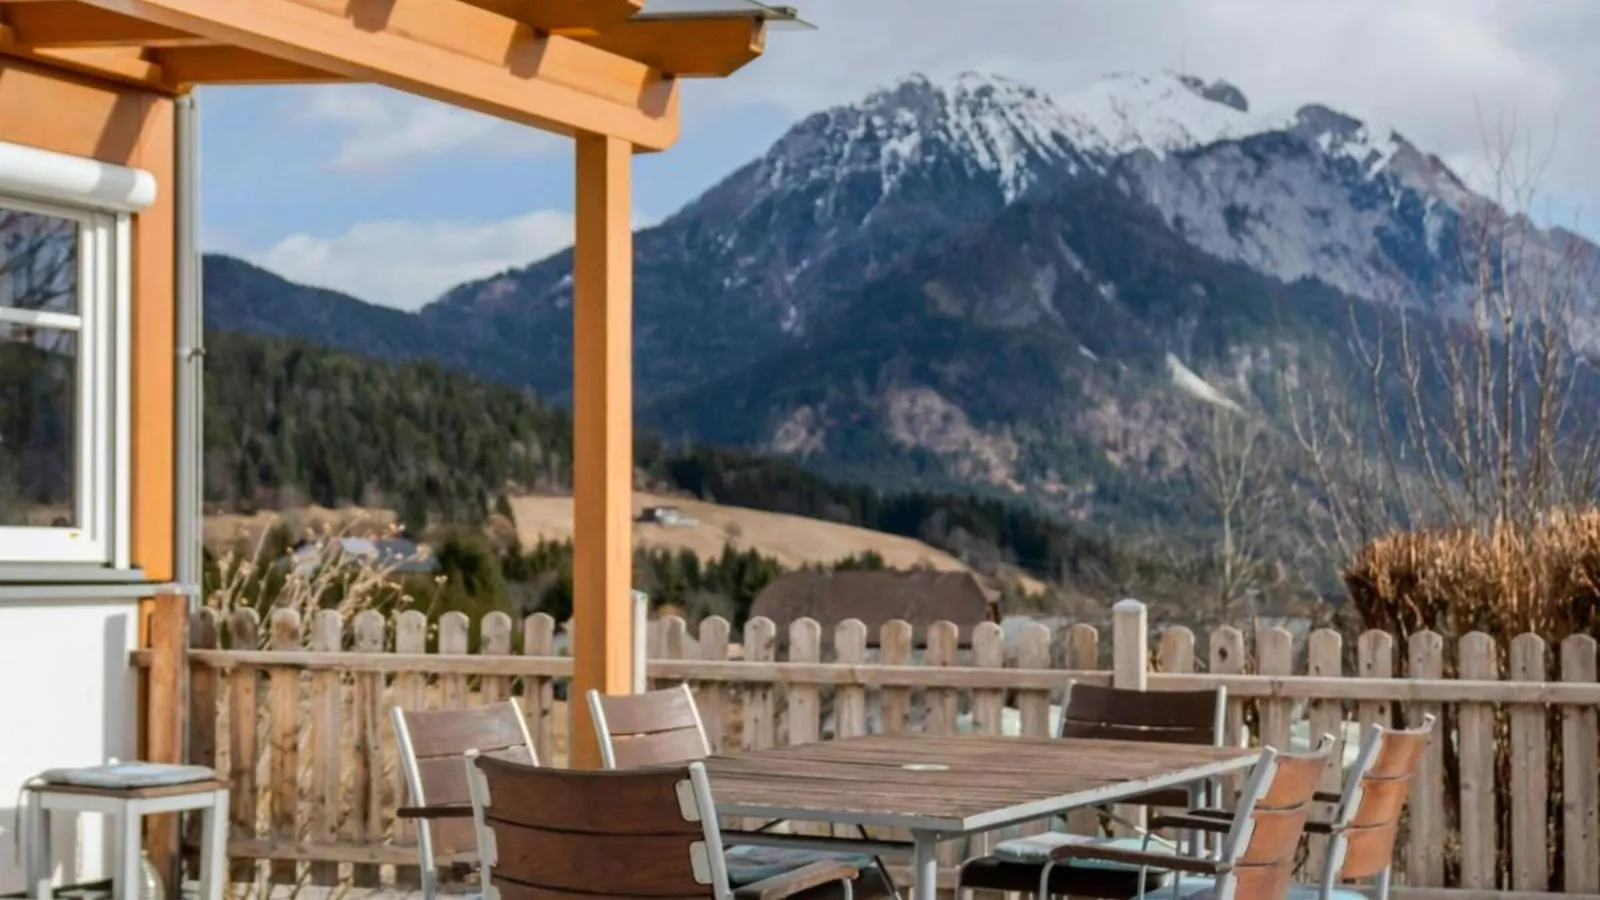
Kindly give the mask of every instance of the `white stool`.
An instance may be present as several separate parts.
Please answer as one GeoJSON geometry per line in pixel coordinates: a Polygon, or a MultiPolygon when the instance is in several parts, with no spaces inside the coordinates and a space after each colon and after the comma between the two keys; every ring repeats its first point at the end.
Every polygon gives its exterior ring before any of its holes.
{"type": "Polygon", "coordinates": [[[114,881],[115,900],[139,900],[142,847],[142,820],[143,816],[200,809],[202,818],[202,838],[199,900],[221,900],[226,876],[227,815],[230,795],[225,784],[217,779],[189,783],[149,787],[113,789],[37,782],[27,785],[33,801],[28,805],[32,818],[26,871],[28,884],[36,900],[50,900],[53,892],[50,839],[50,814],[55,811],[102,813],[116,818],[118,850],[114,881]]]}

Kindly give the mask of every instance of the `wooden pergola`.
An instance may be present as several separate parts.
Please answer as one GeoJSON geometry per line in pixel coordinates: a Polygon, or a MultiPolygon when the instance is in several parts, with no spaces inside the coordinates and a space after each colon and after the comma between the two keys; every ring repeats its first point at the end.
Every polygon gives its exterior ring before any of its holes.
{"type": "MultiPolygon", "coordinates": [[[[622,694],[634,685],[631,516],[633,465],[631,155],[668,148],[679,135],[678,78],[727,76],[762,54],[767,22],[793,17],[788,10],[647,14],[641,0],[0,0],[0,54],[172,97],[202,85],[362,82],[378,84],[572,137],[576,142],[574,414],[575,572],[574,699],[592,688],[622,694]]],[[[583,702],[573,702],[573,765],[594,767],[600,762],[583,702]]]]}

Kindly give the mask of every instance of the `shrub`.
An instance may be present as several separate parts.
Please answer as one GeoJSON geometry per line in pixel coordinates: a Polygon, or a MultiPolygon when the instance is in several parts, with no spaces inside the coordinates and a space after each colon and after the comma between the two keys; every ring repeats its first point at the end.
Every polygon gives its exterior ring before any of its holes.
{"type": "MultiPolygon", "coordinates": [[[[1414,634],[1428,629],[1451,639],[1479,631],[1493,639],[1500,673],[1505,674],[1512,640],[1531,632],[1546,642],[1547,681],[1559,670],[1562,641],[1575,634],[1596,635],[1596,605],[1600,598],[1600,509],[1550,511],[1529,523],[1395,533],[1362,546],[1342,576],[1352,605],[1359,616],[1360,627],[1391,632],[1397,641],[1396,674],[1403,674],[1407,663],[1406,642],[1414,634]]],[[[1546,709],[1548,798],[1547,809],[1552,890],[1559,890],[1563,877],[1563,747],[1560,706],[1546,709]]],[[[1508,860],[1511,825],[1509,709],[1495,709],[1497,735],[1493,777],[1497,796],[1498,868],[1502,886],[1510,883],[1508,860]]],[[[1456,741],[1445,739],[1442,744],[1446,779],[1446,817],[1453,826],[1460,824],[1461,751],[1456,741]]],[[[1457,708],[1446,706],[1437,727],[1447,737],[1457,728],[1457,708]]],[[[1450,652],[1445,659],[1446,676],[1456,675],[1456,655],[1450,652]]]]}
{"type": "Polygon", "coordinates": [[[1532,631],[1553,645],[1573,633],[1595,633],[1596,602],[1600,600],[1600,509],[1550,512],[1526,528],[1506,525],[1484,529],[1461,528],[1391,534],[1363,546],[1343,575],[1347,592],[1365,627],[1390,631],[1402,639],[1424,628],[1455,637],[1476,630],[1491,635],[1504,647],[1516,635],[1532,631]]]}

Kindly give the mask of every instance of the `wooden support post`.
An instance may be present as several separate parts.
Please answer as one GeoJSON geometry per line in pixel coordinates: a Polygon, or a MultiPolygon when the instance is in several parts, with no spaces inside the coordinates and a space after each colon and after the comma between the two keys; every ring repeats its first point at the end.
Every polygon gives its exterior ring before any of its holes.
{"type": "MultiPolygon", "coordinates": [[[[163,763],[183,763],[187,707],[187,654],[189,643],[189,597],[182,595],[163,595],[155,598],[151,607],[149,630],[151,661],[148,677],[147,709],[143,739],[144,756],[147,761],[163,763]]],[[[179,885],[177,816],[168,814],[148,817],[145,821],[145,845],[153,865],[162,874],[170,896],[176,896],[179,885]]]]}
{"type": "Polygon", "coordinates": [[[587,690],[625,694],[634,690],[634,615],[632,593],[632,321],[631,144],[613,137],[585,134],[576,138],[577,180],[574,282],[574,675],[568,697],[571,718],[570,765],[575,768],[599,768],[598,746],[586,705],[587,690]]]}
{"type": "MultiPolygon", "coordinates": [[[[1144,692],[1148,686],[1149,639],[1147,609],[1141,601],[1129,598],[1120,601],[1113,606],[1113,687],[1144,692]]],[[[1115,807],[1113,811],[1116,816],[1141,828],[1146,824],[1145,807],[1124,805],[1115,807]]]]}

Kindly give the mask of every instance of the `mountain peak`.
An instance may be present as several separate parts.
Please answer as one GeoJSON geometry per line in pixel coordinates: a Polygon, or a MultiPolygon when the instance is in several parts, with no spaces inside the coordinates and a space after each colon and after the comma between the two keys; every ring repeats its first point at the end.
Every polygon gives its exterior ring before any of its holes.
{"type": "Polygon", "coordinates": [[[1159,156],[1223,140],[1240,138],[1272,127],[1277,122],[1251,112],[1245,93],[1229,82],[1219,80],[1208,83],[1196,76],[1165,72],[1159,74],[1115,73],[1059,98],[1060,105],[1098,138],[1091,148],[1105,154],[1119,155],[1144,149],[1159,156]]]}
{"type": "Polygon", "coordinates": [[[1073,150],[1078,125],[1043,91],[1018,81],[992,74],[970,71],[936,79],[919,72],[904,76],[874,90],[859,101],[816,113],[794,126],[769,152],[761,163],[771,176],[789,179],[836,179],[842,172],[881,171],[887,195],[907,171],[932,161],[951,162],[992,179],[1008,203],[1036,182],[1038,168],[1056,164],[1073,150]]]}
{"type": "Polygon", "coordinates": [[[1220,79],[1208,84],[1198,77],[1191,75],[1180,75],[1178,80],[1193,92],[1205,99],[1223,104],[1242,112],[1250,112],[1248,100],[1241,90],[1229,82],[1220,79]]]}
{"type": "Polygon", "coordinates": [[[1398,159],[1404,170],[1398,173],[1404,181],[1414,174],[1411,170],[1420,165],[1422,157],[1408,141],[1392,128],[1365,121],[1320,104],[1309,104],[1297,110],[1288,128],[1314,143],[1326,156],[1346,158],[1358,164],[1366,177],[1370,178],[1387,169],[1398,159]]]}
{"type": "Polygon", "coordinates": [[[773,147],[761,164],[775,189],[786,179],[836,178],[841,172],[880,171],[888,194],[907,171],[932,160],[957,163],[973,173],[992,179],[1008,204],[1052,170],[1101,170],[1110,159],[1141,148],[1160,155],[1263,130],[1268,120],[1251,113],[1245,93],[1229,82],[1175,74],[1114,74],[1059,98],[1031,84],[988,72],[966,71],[936,77],[912,72],[871,91],[859,101],[816,113],[798,124],[773,147]]]}

